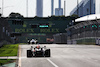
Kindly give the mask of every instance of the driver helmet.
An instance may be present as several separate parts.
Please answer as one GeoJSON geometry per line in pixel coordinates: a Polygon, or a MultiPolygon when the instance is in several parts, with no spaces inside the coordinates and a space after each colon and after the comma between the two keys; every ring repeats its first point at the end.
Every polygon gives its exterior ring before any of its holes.
{"type": "Polygon", "coordinates": [[[41,47],[38,45],[39,46],[35,47],[39,49],[41,47]]]}

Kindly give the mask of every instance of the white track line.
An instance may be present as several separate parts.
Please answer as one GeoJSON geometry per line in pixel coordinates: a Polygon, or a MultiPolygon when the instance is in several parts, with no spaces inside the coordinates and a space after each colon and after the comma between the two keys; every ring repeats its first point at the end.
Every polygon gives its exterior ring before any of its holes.
{"type": "Polygon", "coordinates": [[[19,45],[19,67],[21,67],[21,45],[19,45]]]}
{"type": "Polygon", "coordinates": [[[46,59],[55,67],[60,67],[58,66],[53,62],[49,59],[46,59]]]}

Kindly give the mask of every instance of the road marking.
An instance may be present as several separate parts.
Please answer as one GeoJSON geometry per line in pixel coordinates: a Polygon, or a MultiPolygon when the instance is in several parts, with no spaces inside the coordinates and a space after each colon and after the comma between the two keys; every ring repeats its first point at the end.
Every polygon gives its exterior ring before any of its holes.
{"type": "Polygon", "coordinates": [[[60,67],[58,66],[53,62],[49,59],[46,59],[55,67],[60,67]]]}
{"type": "Polygon", "coordinates": [[[21,45],[19,45],[19,67],[21,67],[21,45]]]}

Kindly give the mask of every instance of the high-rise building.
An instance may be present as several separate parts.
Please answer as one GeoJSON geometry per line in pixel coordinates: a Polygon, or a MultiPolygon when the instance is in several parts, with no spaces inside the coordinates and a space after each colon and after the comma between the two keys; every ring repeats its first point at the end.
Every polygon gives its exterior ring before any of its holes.
{"type": "Polygon", "coordinates": [[[61,8],[61,0],[59,0],[59,8],[61,8]]]}
{"type": "Polygon", "coordinates": [[[59,0],[58,3],[59,3],[58,8],[55,8],[55,16],[62,16],[63,14],[63,8],[61,8],[61,0],[59,0]]]}
{"type": "Polygon", "coordinates": [[[62,16],[63,14],[63,8],[55,8],[55,16],[62,16]]]}
{"type": "Polygon", "coordinates": [[[54,0],[51,0],[51,15],[54,15],[54,11],[53,13],[54,9],[54,0]]]}
{"type": "Polygon", "coordinates": [[[37,4],[36,9],[36,16],[39,17],[43,17],[43,0],[36,0],[37,4]]]}
{"type": "Polygon", "coordinates": [[[77,5],[70,13],[70,15],[76,14],[77,15],[80,17],[92,14],[93,14],[97,13],[96,14],[100,11],[98,11],[100,8],[100,1],[99,3],[100,0],[83,0],[78,4],[77,5]]]}

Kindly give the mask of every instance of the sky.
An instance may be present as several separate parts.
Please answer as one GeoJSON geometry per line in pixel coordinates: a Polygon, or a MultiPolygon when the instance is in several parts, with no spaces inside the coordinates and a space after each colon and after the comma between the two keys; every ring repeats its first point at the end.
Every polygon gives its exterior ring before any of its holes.
{"type": "MultiPolygon", "coordinates": [[[[27,0],[3,0],[4,1],[3,12],[3,16],[5,17],[9,16],[10,13],[13,12],[19,13],[25,17],[27,16],[26,8],[27,6],[26,7],[27,2],[26,4],[27,0]]],[[[64,8],[64,1],[66,1],[66,8],[65,12],[66,10],[66,15],[65,16],[71,15],[70,14],[70,12],[74,9],[77,4],[77,0],[61,0],[61,7],[64,8]]],[[[36,16],[36,0],[28,0],[28,17],[32,17],[36,16]]],[[[43,0],[43,17],[46,17],[51,16],[51,0],[43,0]]],[[[54,0],[54,8],[58,8],[58,0],[54,0]]],[[[1,0],[0,1],[0,7],[2,10],[2,0],[1,0]]],[[[1,13],[3,11],[1,10],[0,10],[1,13]]],[[[81,0],[78,1],[80,2],[81,0]]]]}

